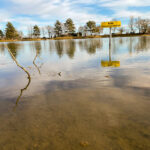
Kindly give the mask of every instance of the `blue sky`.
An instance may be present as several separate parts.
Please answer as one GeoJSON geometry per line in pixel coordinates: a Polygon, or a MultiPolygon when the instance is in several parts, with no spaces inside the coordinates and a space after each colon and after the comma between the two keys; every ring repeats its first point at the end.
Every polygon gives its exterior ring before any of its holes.
{"type": "Polygon", "coordinates": [[[123,24],[123,25],[127,25],[128,18],[131,16],[138,17],[138,16],[146,18],[150,18],[150,0],[33,0],[0,0],[0,29],[4,29],[7,22],[10,21],[14,24],[17,29],[26,32],[29,25],[33,25],[36,24],[42,27],[42,26],[49,25],[53,25],[57,19],[63,22],[68,18],[72,18],[73,19],[76,26],[77,27],[81,26],[79,25],[83,25],[89,20],[95,20],[97,24],[101,24],[99,23],[103,21],[108,21],[114,19],[121,20],[123,24]]]}

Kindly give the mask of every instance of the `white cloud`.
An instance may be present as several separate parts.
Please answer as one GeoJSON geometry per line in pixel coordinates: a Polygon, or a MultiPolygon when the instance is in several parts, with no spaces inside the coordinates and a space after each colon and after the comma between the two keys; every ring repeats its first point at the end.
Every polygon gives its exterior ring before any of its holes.
{"type": "MultiPolygon", "coordinates": [[[[106,18],[107,17],[102,15],[96,14],[90,14],[92,13],[87,11],[89,10],[79,7],[78,7],[73,4],[79,4],[79,3],[72,1],[74,2],[67,0],[62,1],[58,0],[50,0],[52,1],[44,0],[40,0],[32,2],[31,0],[24,1],[12,0],[15,4],[16,5],[13,10],[14,10],[15,13],[19,14],[34,15],[38,15],[40,18],[45,19],[59,19],[63,20],[68,18],[69,17],[75,20],[75,22],[79,23],[80,24],[84,22],[84,23],[88,20],[97,20],[97,22],[98,22],[104,18],[106,18]],[[32,4],[32,5],[30,4],[31,2],[32,4]]],[[[86,1],[86,4],[88,4],[92,2],[93,1],[90,0],[86,1]]],[[[81,1],[80,3],[82,3],[81,1]]]]}
{"type": "Polygon", "coordinates": [[[10,14],[11,12],[14,16],[19,14],[24,16],[26,17],[14,17],[14,20],[12,20],[16,23],[17,21],[22,27],[20,28],[24,29],[26,25],[33,24],[44,25],[46,21],[46,23],[53,23],[54,25],[55,20],[60,19],[58,20],[64,21],[68,18],[72,18],[74,21],[76,25],[83,25],[89,20],[95,20],[99,25],[100,23],[100,21],[107,20],[111,19],[112,18],[102,15],[97,14],[95,13],[91,13],[87,8],[83,8],[76,5],[78,4],[78,5],[82,3],[86,4],[90,4],[94,2],[91,0],[87,0],[86,2],[82,0],[80,1],[60,0],[38,0],[34,1],[30,0],[20,0],[22,1],[15,0],[11,0],[11,1],[13,4],[10,10],[10,14]],[[42,23],[43,21],[44,19],[44,23],[42,23]]]}
{"type": "Polygon", "coordinates": [[[102,4],[101,2],[102,6],[107,7],[113,8],[116,7],[114,8],[120,7],[118,8],[122,7],[120,8],[125,7],[139,7],[150,6],[150,1],[148,0],[101,0],[102,4]]]}
{"type": "Polygon", "coordinates": [[[11,17],[12,17],[7,11],[0,9],[0,23],[3,22],[7,22],[12,20],[11,17]]]}
{"type": "Polygon", "coordinates": [[[139,11],[138,8],[141,7],[150,6],[150,1],[148,0],[85,0],[34,0],[36,1],[30,0],[9,0],[11,5],[9,12],[5,13],[0,13],[0,19],[4,22],[5,22],[11,19],[12,21],[17,22],[22,26],[25,26],[21,28],[25,28],[26,25],[33,24],[43,25],[47,23],[52,25],[57,19],[64,21],[68,18],[72,18],[74,21],[77,27],[80,25],[84,25],[88,20],[95,20],[98,24],[102,21],[107,21],[112,19],[113,18],[122,18],[122,19],[131,17],[132,16],[139,17],[137,16],[145,17],[149,17],[150,11],[149,9],[145,12],[139,11]],[[113,12],[111,13],[104,13],[105,9],[110,10],[113,12]],[[98,13],[97,10],[102,10],[100,9],[104,9],[103,14],[102,13],[98,13]],[[134,6],[134,10],[129,8],[134,6]],[[8,16],[10,15],[11,17],[8,16]]]}

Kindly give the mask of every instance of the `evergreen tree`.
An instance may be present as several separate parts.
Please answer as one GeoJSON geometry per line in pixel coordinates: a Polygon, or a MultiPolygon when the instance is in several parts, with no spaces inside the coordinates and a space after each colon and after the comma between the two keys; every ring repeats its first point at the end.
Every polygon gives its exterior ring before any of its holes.
{"type": "Polygon", "coordinates": [[[128,26],[130,30],[130,33],[134,33],[135,32],[134,28],[135,24],[135,18],[132,16],[131,15],[128,26]]]}
{"type": "Polygon", "coordinates": [[[55,32],[59,37],[62,32],[62,26],[60,21],[59,23],[58,19],[55,24],[55,32]]]}
{"type": "Polygon", "coordinates": [[[3,38],[4,36],[4,34],[2,30],[0,30],[0,38],[3,38]]]}
{"type": "Polygon", "coordinates": [[[96,24],[95,21],[88,21],[86,24],[86,25],[89,29],[91,32],[91,33],[95,32],[96,28],[96,24]]]}
{"type": "Polygon", "coordinates": [[[66,28],[69,33],[74,33],[75,31],[75,26],[72,20],[72,18],[71,20],[70,18],[66,20],[65,25],[66,28]]]}
{"type": "Polygon", "coordinates": [[[6,38],[9,39],[15,39],[19,37],[17,30],[15,28],[11,22],[8,22],[6,26],[6,38]]]}
{"type": "Polygon", "coordinates": [[[54,28],[48,25],[49,26],[46,26],[47,31],[49,39],[50,38],[52,37],[52,35],[54,28]]]}
{"type": "Polygon", "coordinates": [[[33,28],[33,34],[36,38],[40,37],[40,30],[38,26],[36,24],[33,28]]]}

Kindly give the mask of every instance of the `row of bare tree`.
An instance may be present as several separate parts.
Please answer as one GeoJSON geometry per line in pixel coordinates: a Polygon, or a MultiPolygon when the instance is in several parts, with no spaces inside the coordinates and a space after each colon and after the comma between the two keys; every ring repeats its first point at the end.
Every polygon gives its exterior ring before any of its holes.
{"type": "Polygon", "coordinates": [[[118,30],[120,34],[124,33],[129,34],[133,34],[137,33],[142,34],[150,33],[150,19],[146,19],[146,18],[144,19],[140,17],[136,18],[135,19],[132,15],[129,20],[128,26],[125,28],[126,27],[122,27],[118,28],[118,30]]]}
{"type": "MultiPolygon", "coordinates": [[[[68,31],[66,27],[66,23],[62,23],[58,21],[57,20],[53,28],[53,26],[47,26],[43,27],[40,29],[42,37],[46,37],[46,36],[50,38],[56,36],[68,35],[68,33],[74,34],[80,36],[95,35],[99,35],[103,33],[103,29],[100,25],[98,26],[97,26],[95,21],[88,21],[84,26],[80,26],[75,34],[75,27],[73,22],[70,18],[71,22],[69,22],[68,26],[71,26],[69,27],[74,29],[69,32],[68,31]]],[[[124,26],[117,28],[113,28],[112,30],[115,35],[115,33],[122,34],[133,34],[137,33],[142,34],[150,33],[150,19],[143,18],[137,17],[139,18],[134,18],[132,15],[129,19],[129,22],[127,26],[126,27],[124,26]]],[[[29,37],[32,37],[33,33],[33,28],[31,25],[28,29],[29,37]]],[[[113,19],[113,21],[116,21],[116,19],[113,19]]]]}
{"type": "MultiPolygon", "coordinates": [[[[99,35],[103,33],[103,29],[100,25],[96,25],[96,22],[94,21],[88,21],[84,26],[80,26],[77,31],[76,28],[72,19],[68,18],[65,23],[63,23],[58,20],[56,22],[53,27],[49,25],[42,27],[40,27],[36,25],[32,26],[28,26],[28,38],[40,38],[38,37],[48,38],[71,35],[72,36],[82,36],[95,35],[99,35]]],[[[137,33],[142,34],[150,33],[150,19],[143,18],[137,17],[139,18],[134,18],[132,15],[129,19],[129,22],[127,27],[123,26],[119,28],[112,28],[115,35],[116,33],[123,34],[133,34],[137,33]]],[[[14,39],[19,37],[20,38],[24,37],[23,34],[23,32],[18,32],[12,24],[12,23],[9,22],[4,32],[1,29],[0,32],[0,38],[14,39]]],[[[113,21],[116,21],[116,19],[113,19],[113,21]]]]}

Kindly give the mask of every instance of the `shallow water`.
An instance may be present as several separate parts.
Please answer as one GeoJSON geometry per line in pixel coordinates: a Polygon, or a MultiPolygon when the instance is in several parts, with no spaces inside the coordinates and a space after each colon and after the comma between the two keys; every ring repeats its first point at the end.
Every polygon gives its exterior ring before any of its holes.
{"type": "Polygon", "coordinates": [[[84,149],[91,150],[146,150],[150,149],[150,57],[150,37],[131,37],[127,38],[112,38],[112,49],[109,51],[109,39],[95,39],[52,41],[28,42],[0,43],[0,150],[80,150],[84,149]]]}

